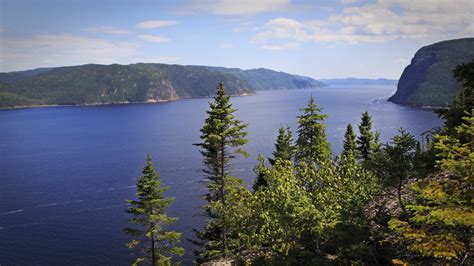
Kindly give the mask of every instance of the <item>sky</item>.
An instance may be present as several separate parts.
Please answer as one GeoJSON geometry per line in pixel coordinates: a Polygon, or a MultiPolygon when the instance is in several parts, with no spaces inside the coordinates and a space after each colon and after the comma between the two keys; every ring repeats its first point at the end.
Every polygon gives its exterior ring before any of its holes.
{"type": "Polygon", "coordinates": [[[139,62],[234,67],[248,69],[261,67],[318,78],[340,78],[349,77],[398,79],[418,48],[443,40],[468,37],[474,37],[474,0],[320,0],[305,1],[291,0],[196,0],[192,1],[164,0],[0,0],[0,72],[6,72],[48,67],[79,65],[91,63],[104,64],[127,64],[139,62]]]}

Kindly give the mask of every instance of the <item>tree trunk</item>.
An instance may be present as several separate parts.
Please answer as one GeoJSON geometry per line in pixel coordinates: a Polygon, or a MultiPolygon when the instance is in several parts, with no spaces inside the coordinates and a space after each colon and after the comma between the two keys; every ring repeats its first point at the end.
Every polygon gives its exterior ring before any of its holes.
{"type": "MultiPolygon", "coordinates": [[[[221,186],[220,188],[221,200],[222,205],[225,209],[225,172],[224,174],[225,168],[225,139],[223,139],[221,143],[221,186]]],[[[227,236],[226,219],[225,215],[221,218],[223,219],[222,238],[223,245],[222,250],[224,257],[226,257],[227,253],[227,236]]]]}

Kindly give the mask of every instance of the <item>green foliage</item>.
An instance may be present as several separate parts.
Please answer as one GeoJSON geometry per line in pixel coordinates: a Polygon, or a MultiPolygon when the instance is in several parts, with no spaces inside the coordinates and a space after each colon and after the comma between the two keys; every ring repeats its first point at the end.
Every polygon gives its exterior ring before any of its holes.
{"type": "Polygon", "coordinates": [[[443,262],[449,261],[457,264],[462,263],[469,265],[473,263],[472,252],[472,236],[474,232],[474,218],[473,205],[474,201],[472,190],[474,186],[474,108],[469,115],[464,118],[464,123],[455,129],[459,136],[466,136],[470,141],[463,144],[459,139],[448,135],[437,136],[436,148],[440,150],[438,165],[442,172],[432,177],[423,179],[414,184],[413,189],[416,195],[416,200],[407,206],[411,215],[408,220],[391,219],[389,227],[397,233],[397,241],[403,241],[412,254],[407,254],[413,258],[432,258],[436,261],[443,262]]]}
{"type": "Polygon", "coordinates": [[[322,87],[327,85],[321,82],[308,77],[305,77],[271,70],[262,68],[257,69],[243,70],[236,68],[208,67],[211,71],[216,71],[233,75],[240,79],[245,80],[254,90],[260,90],[301,89],[315,88],[322,87]]]}
{"type": "Polygon", "coordinates": [[[35,105],[40,105],[44,104],[39,100],[36,100],[17,95],[9,92],[1,92],[0,90],[0,109],[6,109],[18,107],[23,107],[35,105]]]}
{"type": "Polygon", "coordinates": [[[343,151],[341,155],[344,158],[351,159],[355,160],[358,156],[357,155],[356,136],[354,132],[351,124],[348,124],[344,136],[343,147],[343,151]]]}
{"type": "Polygon", "coordinates": [[[272,158],[268,158],[269,161],[271,165],[274,165],[277,159],[285,160],[290,161],[292,160],[294,155],[295,149],[293,145],[293,139],[291,130],[289,127],[283,128],[285,127],[281,127],[279,128],[279,132],[275,146],[275,150],[273,153],[273,160],[272,158]]]}
{"type": "Polygon", "coordinates": [[[215,94],[214,87],[219,81],[223,81],[230,95],[240,95],[252,93],[256,90],[267,89],[285,89],[314,88],[326,85],[313,79],[265,69],[246,70],[200,66],[189,66],[139,63],[128,65],[100,65],[92,64],[80,66],[39,69],[7,73],[0,73],[0,93],[9,93],[8,98],[4,95],[0,95],[0,108],[12,108],[17,106],[52,105],[112,104],[116,103],[157,101],[156,102],[193,97],[208,97],[215,94]],[[16,95],[13,99],[11,94],[16,95]]]}
{"type": "Polygon", "coordinates": [[[258,159],[258,164],[254,169],[256,176],[253,186],[253,190],[255,191],[264,186],[268,186],[268,183],[266,177],[267,168],[265,165],[265,158],[261,155],[259,155],[257,161],[258,159]]]}
{"type": "Polygon", "coordinates": [[[359,153],[360,158],[365,162],[367,162],[372,159],[373,155],[378,152],[380,147],[379,140],[379,132],[372,132],[372,119],[369,113],[366,110],[362,115],[361,122],[359,125],[359,131],[360,135],[357,139],[357,149],[359,153]]]}
{"type": "Polygon", "coordinates": [[[331,158],[330,144],[327,139],[325,129],[326,125],[322,122],[327,118],[327,115],[321,113],[321,108],[318,108],[314,100],[314,97],[311,96],[305,108],[299,109],[304,113],[297,117],[298,119],[298,137],[296,143],[296,151],[295,158],[298,163],[305,163],[309,165],[314,162],[323,161],[331,158]]]}
{"type": "Polygon", "coordinates": [[[209,204],[205,207],[206,213],[209,218],[208,224],[203,231],[196,234],[201,241],[200,244],[203,249],[197,251],[201,260],[207,260],[222,256],[226,257],[235,246],[233,244],[235,235],[230,226],[231,218],[227,215],[226,208],[233,203],[227,200],[227,195],[236,189],[242,184],[242,180],[237,178],[231,177],[228,172],[228,168],[231,160],[238,154],[247,156],[247,153],[240,148],[247,142],[245,129],[247,125],[236,119],[233,114],[236,110],[232,108],[229,97],[225,92],[223,83],[219,83],[217,87],[217,94],[212,102],[208,102],[210,108],[207,112],[207,117],[201,131],[201,138],[202,142],[194,145],[200,147],[200,152],[204,159],[205,168],[203,170],[208,180],[207,185],[208,192],[205,197],[209,204]]]}
{"type": "Polygon", "coordinates": [[[168,188],[161,187],[161,182],[159,178],[159,173],[155,171],[152,162],[151,156],[147,155],[146,164],[143,170],[142,175],[138,181],[136,186],[137,190],[136,194],[137,200],[128,200],[130,206],[126,211],[134,216],[127,221],[134,226],[123,230],[133,238],[127,245],[130,249],[134,250],[134,265],[148,260],[153,265],[171,265],[171,260],[174,255],[182,256],[185,250],[177,246],[180,241],[181,233],[166,230],[165,227],[173,223],[177,218],[171,218],[166,215],[166,210],[175,199],[165,197],[164,193],[168,188]]]}
{"type": "Polygon", "coordinates": [[[383,148],[375,157],[372,169],[386,186],[391,187],[396,187],[399,204],[405,214],[406,210],[402,198],[402,190],[404,182],[415,173],[416,162],[415,161],[417,154],[417,145],[418,143],[413,136],[401,128],[399,129],[399,135],[393,137],[391,144],[385,144],[383,148]]]}
{"type": "MultiPolygon", "coordinates": [[[[474,60],[468,63],[459,65],[454,68],[453,72],[456,79],[462,86],[461,92],[455,97],[448,109],[441,109],[436,112],[445,120],[445,125],[444,130],[448,132],[445,133],[452,135],[456,134],[455,128],[460,125],[461,125],[466,112],[469,113],[474,107],[474,60]]],[[[467,141],[467,139],[460,138],[463,141],[467,141]]]]}

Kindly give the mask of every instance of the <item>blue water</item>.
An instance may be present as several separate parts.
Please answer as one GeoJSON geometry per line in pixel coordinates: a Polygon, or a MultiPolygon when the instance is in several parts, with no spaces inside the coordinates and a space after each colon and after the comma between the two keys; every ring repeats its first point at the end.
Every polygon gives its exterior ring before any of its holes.
{"type": "MultiPolygon", "coordinates": [[[[183,262],[188,265],[193,259],[192,252],[193,247],[186,239],[194,236],[190,228],[200,228],[205,222],[204,217],[199,215],[203,202],[199,196],[203,194],[200,153],[192,144],[199,141],[199,131],[205,117],[208,99],[188,99],[169,103],[79,107],[57,107],[0,111],[0,265],[21,264],[35,265],[98,264],[125,265],[129,263],[129,252],[125,244],[129,238],[121,232],[127,218],[125,200],[133,197],[135,180],[140,174],[147,152],[152,155],[165,185],[172,186],[167,194],[176,198],[168,214],[179,218],[173,228],[183,232],[183,246],[188,250],[183,262]]],[[[375,127],[381,131],[382,141],[388,141],[401,126],[416,136],[423,132],[441,124],[435,114],[390,103],[385,101],[396,89],[392,86],[365,86],[361,87],[329,87],[316,90],[278,91],[259,92],[253,96],[232,98],[235,107],[239,109],[237,117],[249,124],[249,143],[244,147],[251,155],[250,159],[237,159],[233,169],[234,175],[242,177],[251,185],[253,178],[253,168],[258,154],[270,155],[279,125],[288,125],[296,129],[296,117],[310,95],[315,96],[317,102],[329,116],[327,123],[327,131],[334,151],[339,151],[347,123],[359,124],[361,113],[367,110],[372,114],[375,127]]]]}

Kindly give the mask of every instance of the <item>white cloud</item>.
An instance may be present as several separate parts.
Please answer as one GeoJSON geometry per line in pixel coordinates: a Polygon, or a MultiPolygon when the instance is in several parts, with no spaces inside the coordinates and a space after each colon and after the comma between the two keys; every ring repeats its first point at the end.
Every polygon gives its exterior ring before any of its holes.
{"type": "Polygon", "coordinates": [[[319,42],[347,42],[351,43],[366,42],[384,42],[399,39],[419,39],[424,38],[443,39],[474,36],[474,22],[473,18],[474,2],[470,0],[459,0],[455,5],[452,1],[444,0],[427,0],[423,1],[401,0],[379,0],[375,3],[344,8],[342,12],[332,15],[325,20],[309,21],[302,21],[286,18],[278,18],[268,21],[264,26],[260,28],[255,36],[254,40],[265,45],[273,45],[276,40],[282,40],[298,42],[314,41],[319,42]]]}
{"type": "Polygon", "coordinates": [[[142,35],[138,35],[138,38],[145,41],[159,43],[167,43],[171,41],[172,40],[165,36],[157,35],[144,34],[142,35]]]}
{"type": "Polygon", "coordinates": [[[136,27],[142,29],[152,29],[165,27],[169,26],[176,25],[178,22],[174,20],[146,20],[148,21],[143,21],[136,24],[136,27]]]}
{"type": "Polygon", "coordinates": [[[291,7],[291,0],[198,0],[179,9],[176,13],[181,14],[196,14],[204,12],[211,13],[215,15],[228,16],[253,15],[263,13],[282,11],[287,10],[291,7]]]}
{"type": "Polygon", "coordinates": [[[129,34],[131,33],[129,30],[120,28],[112,27],[99,27],[95,28],[90,28],[86,30],[88,31],[98,33],[114,34],[121,35],[129,34]]]}
{"type": "Polygon", "coordinates": [[[92,63],[108,64],[125,62],[131,57],[135,55],[138,47],[133,43],[125,42],[110,41],[102,39],[85,37],[68,34],[43,34],[22,38],[2,38],[2,44],[0,47],[0,61],[5,62],[0,65],[0,71],[9,71],[29,69],[39,67],[47,67],[69,65],[78,65],[92,63]]]}
{"type": "Polygon", "coordinates": [[[398,58],[400,59],[396,59],[395,62],[396,63],[403,64],[401,65],[406,65],[410,63],[410,60],[405,58],[398,58]]]}

